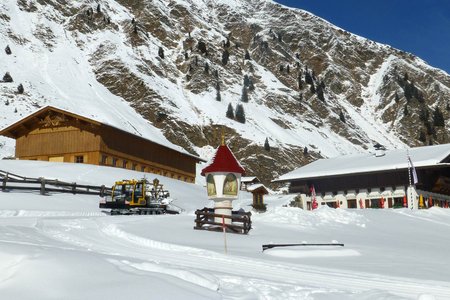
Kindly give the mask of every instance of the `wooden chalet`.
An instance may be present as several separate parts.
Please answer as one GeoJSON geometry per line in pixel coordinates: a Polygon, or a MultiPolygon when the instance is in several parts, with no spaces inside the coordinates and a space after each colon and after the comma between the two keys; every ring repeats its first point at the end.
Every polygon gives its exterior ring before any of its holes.
{"type": "Polygon", "coordinates": [[[84,163],[122,168],[158,174],[188,182],[194,182],[196,173],[196,163],[203,160],[186,152],[182,152],[141,137],[115,127],[66,111],[53,107],[47,106],[0,131],[0,135],[15,139],[16,141],[15,158],[25,160],[37,160],[59,162],[84,163]]]}
{"type": "Polygon", "coordinates": [[[318,160],[279,177],[273,182],[283,182],[288,183],[290,193],[296,193],[300,195],[303,208],[310,210],[314,191],[316,200],[319,206],[326,205],[333,207],[350,208],[380,208],[401,207],[422,208],[418,198],[430,199],[433,204],[446,208],[450,203],[450,144],[414,148],[379,151],[372,153],[352,155],[318,160]]]}

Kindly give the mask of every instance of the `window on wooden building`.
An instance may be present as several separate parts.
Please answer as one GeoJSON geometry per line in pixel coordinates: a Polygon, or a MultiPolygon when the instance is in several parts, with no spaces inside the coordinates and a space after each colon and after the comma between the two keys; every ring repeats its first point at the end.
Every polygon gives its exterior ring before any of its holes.
{"type": "Polygon", "coordinates": [[[113,158],[112,161],[112,166],[116,167],[117,165],[118,158],[117,160],[117,158],[113,158]]]}
{"type": "Polygon", "coordinates": [[[137,164],[136,163],[132,163],[132,170],[136,170],[137,168],[137,164]]]}
{"type": "Polygon", "coordinates": [[[84,163],[84,156],[82,155],[79,155],[75,156],[75,163],[84,163]]]}
{"type": "Polygon", "coordinates": [[[100,161],[101,165],[106,165],[107,163],[107,156],[106,155],[102,155],[101,158],[101,163],[100,161]]]}
{"type": "Polygon", "coordinates": [[[122,167],[126,169],[127,167],[128,162],[125,160],[123,160],[123,162],[122,167]]]}
{"type": "Polygon", "coordinates": [[[145,172],[145,166],[141,166],[141,172],[145,172]]]}

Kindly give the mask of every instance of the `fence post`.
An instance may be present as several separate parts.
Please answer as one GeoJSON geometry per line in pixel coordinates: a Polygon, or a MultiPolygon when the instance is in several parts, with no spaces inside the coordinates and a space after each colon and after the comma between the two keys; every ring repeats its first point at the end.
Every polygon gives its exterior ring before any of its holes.
{"type": "Polygon", "coordinates": [[[6,186],[8,178],[8,174],[7,172],[3,179],[2,188],[3,193],[6,189],[6,186]]]}
{"type": "Polygon", "coordinates": [[[41,182],[40,194],[42,195],[45,195],[45,178],[41,177],[39,178],[41,182]]]}
{"type": "Polygon", "coordinates": [[[75,194],[76,194],[76,182],[74,182],[72,186],[72,193],[75,194]]]}
{"type": "Polygon", "coordinates": [[[101,185],[100,190],[100,197],[103,197],[101,198],[105,197],[105,185],[101,185]]]}

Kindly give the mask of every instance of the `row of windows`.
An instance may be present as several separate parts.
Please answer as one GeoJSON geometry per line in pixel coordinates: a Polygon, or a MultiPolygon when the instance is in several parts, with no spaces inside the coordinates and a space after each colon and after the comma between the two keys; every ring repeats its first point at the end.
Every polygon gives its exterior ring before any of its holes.
{"type": "Polygon", "coordinates": [[[130,162],[124,159],[121,160],[115,157],[110,158],[106,155],[102,155],[100,161],[100,165],[110,165],[114,167],[121,167],[126,169],[137,170],[143,172],[147,172],[156,174],[180,180],[187,182],[193,182],[192,178],[185,176],[177,175],[174,173],[163,170],[150,167],[133,162],[130,162]]]}

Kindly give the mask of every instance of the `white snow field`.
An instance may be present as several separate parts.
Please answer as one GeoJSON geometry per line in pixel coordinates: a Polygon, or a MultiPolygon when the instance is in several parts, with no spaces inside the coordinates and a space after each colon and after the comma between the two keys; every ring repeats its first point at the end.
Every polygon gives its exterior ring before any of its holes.
{"type": "MultiPolygon", "coordinates": [[[[184,212],[178,215],[112,216],[103,213],[97,206],[101,197],[55,193],[43,196],[36,192],[0,191],[0,299],[304,299],[450,299],[450,210],[438,208],[416,211],[405,209],[373,210],[351,210],[323,208],[313,211],[284,207],[296,195],[269,195],[264,198],[269,210],[265,213],[252,213],[253,228],[248,235],[226,234],[227,250],[225,254],[223,233],[194,230],[195,209],[210,206],[204,186],[184,183],[169,178],[158,177],[184,212]],[[262,251],[262,244],[272,243],[345,243],[344,247],[335,246],[321,247],[304,246],[277,248],[262,251]]],[[[115,168],[73,164],[8,160],[0,160],[0,170],[28,177],[44,177],[85,184],[112,185],[115,180],[143,177],[142,173],[115,168]]],[[[243,192],[233,208],[250,210],[251,195],[243,192]]],[[[147,179],[153,179],[156,175],[146,173],[147,179]]]]}

